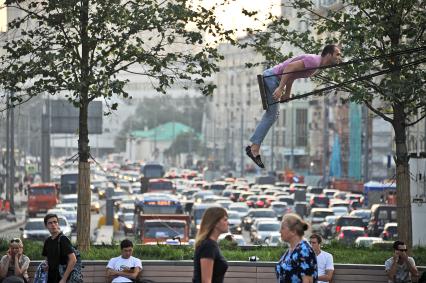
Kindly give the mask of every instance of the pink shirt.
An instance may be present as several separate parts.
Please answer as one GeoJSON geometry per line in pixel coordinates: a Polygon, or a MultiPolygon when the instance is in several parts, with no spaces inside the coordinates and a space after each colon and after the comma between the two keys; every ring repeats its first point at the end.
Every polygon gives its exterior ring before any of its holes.
{"type": "MultiPolygon", "coordinates": [[[[316,68],[320,66],[321,61],[321,57],[320,55],[310,54],[304,54],[291,58],[290,58],[283,62],[273,67],[273,70],[274,74],[279,74],[283,73],[285,68],[288,64],[296,61],[303,60],[304,65],[305,69],[314,68],[316,68]]],[[[292,78],[296,79],[301,78],[307,78],[313,75],[313,74],[318,70],[314,69],[312,70],[302,71],[295,73],[291,74],[292,78]]]]}

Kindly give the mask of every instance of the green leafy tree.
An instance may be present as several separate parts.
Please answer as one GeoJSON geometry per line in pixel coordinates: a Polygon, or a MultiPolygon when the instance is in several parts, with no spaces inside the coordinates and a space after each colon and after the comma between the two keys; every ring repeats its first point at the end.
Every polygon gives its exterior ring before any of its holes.
{"type": "MultiPolygon", "coordinates": [[[[395,154],[397,189],[397,217],[399,237],[411,247],[412,243],[409,160],[406,132],[407,128],[415,124],[425,117],[425,81],[426,75],[424,49],[420,52],[405,53],[399,55],[395,52],[425,46],[425,37],[426,15],[424,1],[416,0],[396,1],[398,0],[376,1],[344,0],[338,1],[328,9],[316,7],[311,0],[289,0],[284,3],[283,12],[287,9],[295,9],[298,21],[308,23],[308,29],[304,31],[292,29],[288,18],[270,16],[271,21],[267,26],[266,31],[247,29],[249,40],[239,45],[243,48],[251,47],[264,55],[267,61],[265,65],[274,65],[294,54],[281,54],[281,43],[288,43],[304,52],[318,54],[326,43],[338,43],[342,45],[344,57],[362,60],[358,63],[328,70],[314,79],[320,84],[340,83],[383,70],[390,70],[381,76],[358,81],[355,83],[343,85],[339,89],[348,93],[350,101],[364,104],[375,114],[391,124],[394,130],[396,150],[395,154]],[[362,62],[363,57],[395,54],[377,60],[362,62]]],[[[256,11],[243,11],[247,16],[256,18],[256,11]]]]}
{"type": "MultiPolygon", "coordinates": [[[[224,30],[218,23],[215,17],[215,6],[208,9],[186,0],[163,1],[153,0],[43,0],[7,0],[6,7],[18,9],[20,15],[8,24],[8,36],[4,45],[5,54],[2,59],[1,81],[6,89],[15,93],[14,100],[15,105],[23,102],[42,93],[64,95],[75,107],[79,108],[79,129],[78,152],[79,157],[78,214],[78,224],[77,241],[80,249],[85,250],[89,249],[90,217],[90,172],[89,163],[90,151],[88,135],[88,107],[91,101],[101,98],[107,101],[113,96],[129,97],[124,88],[128,81],[117,75],[129,72],[150,78],[155,90],[163,93],[175,82],[181,80],[190,80],[199,87],[203,94],[209,94],[215,86],[205,83],[204,79],[219,69],[215,63],[221,58],[213,42],[206,42],[206,33],[219,40],[227,39],[230,33],[224,30]],[[140,66],[138,71],[129,68],[135,65],[140,66]]],[[[112,102],[108,111],[116,109],[118,105],[112,102]]]]}

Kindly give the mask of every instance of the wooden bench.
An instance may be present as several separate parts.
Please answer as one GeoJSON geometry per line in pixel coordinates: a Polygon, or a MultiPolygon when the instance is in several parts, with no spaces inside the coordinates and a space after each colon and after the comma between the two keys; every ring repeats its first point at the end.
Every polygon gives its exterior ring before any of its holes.
{"type": "MultiPolygon", "coordinates": [[[[151,280],[155,282],[170,283],[192,283],[193,261],[165,261],[143,260],[143,271],[142,278],[151,280]]],[[[275,271],[275,263],[271,262],[229,262],[229,267],[225,281],[227,283],[259,283],[276,282],[275,271]]],[[[335,264],[335,274],[333,280],[334,283],[368,283],[387,282],[383,265],[365,265],[343,264],[335,264]]],[[[85,283],[106,283],[106,269],[107,261],[101,261],[83,261],[84,268],[83,271],[85,283]]],[[[40,261],[32,261],[29,270],[30,277],[32,278],[37,267],[40,261]]],[[[426,266],[418,267],[420,273],[426,271],[426,266]]]]}

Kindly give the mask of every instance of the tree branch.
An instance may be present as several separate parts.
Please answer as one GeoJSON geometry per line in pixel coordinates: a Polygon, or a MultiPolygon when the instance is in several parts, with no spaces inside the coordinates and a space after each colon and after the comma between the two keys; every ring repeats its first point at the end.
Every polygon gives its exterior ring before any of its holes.
{"type": "Polygon", "coordinates": [[[368,101],[364,99],[363,102],[372,112],[379,116],[386,121],[392,124],[393,124],[394,120],[388,117],[377,109],[372,106],[368,101]]]}
{"type": "Polygon", "coordinates": [[[412,126],[416,124],[426,117],[426,114],[423,115],[418,119],[415,121],[411,123],[406,123],[404,124],[408,127],[412,126]]]}

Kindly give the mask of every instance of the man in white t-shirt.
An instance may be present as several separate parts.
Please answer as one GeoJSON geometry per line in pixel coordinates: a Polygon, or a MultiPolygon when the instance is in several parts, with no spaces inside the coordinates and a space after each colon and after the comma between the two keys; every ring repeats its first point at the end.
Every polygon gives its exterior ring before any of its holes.
{"type": "Polygon", "coordinates": [[[332,279],[334,270],[333,257],[331,254],[321,250],[322,237],[320,235],[316,234],[312,234],[310,237],[310,243],[317,257],[318,277],[318,283],[323,283],[330,282],[332,279]]]}
{"type": "Polygon", "coordinates": [[[108,282],[117,283],[134,282],[139,275],[142,269],[142,265],[141,260],[132,256],[133,250],[133,244],[131,240],[125,239],[120,244],[121,251],[121,255],[117,257],[110,259],[107,266],[107,276],[109,280],[108,282]]]}

